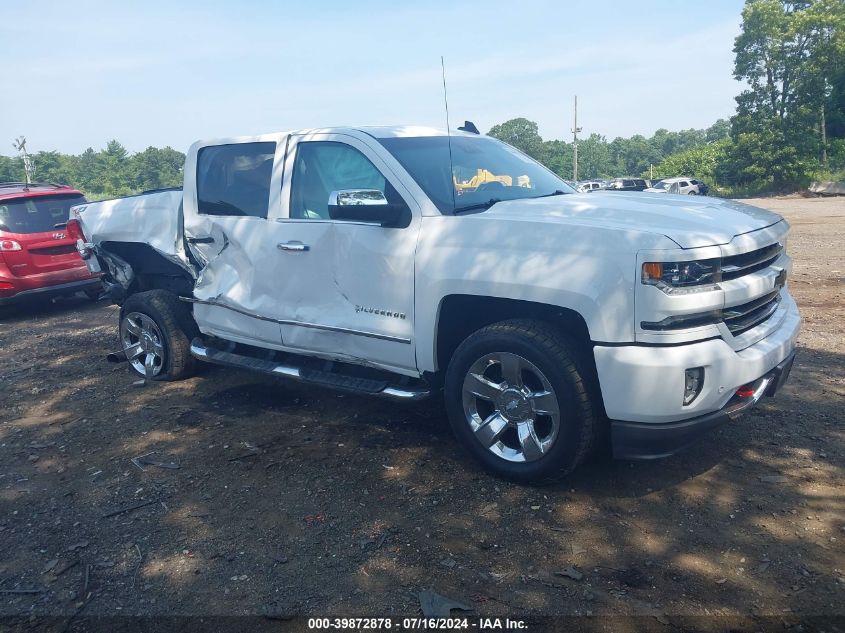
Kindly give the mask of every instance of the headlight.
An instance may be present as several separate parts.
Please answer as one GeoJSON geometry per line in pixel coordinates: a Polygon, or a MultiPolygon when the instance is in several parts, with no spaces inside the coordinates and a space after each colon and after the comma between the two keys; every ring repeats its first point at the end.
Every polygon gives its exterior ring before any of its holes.
{"type": "Polygon", "coordinates": [[[714,290],[718,288],[717,284],[721,279],[721,266],[719,257],[713,259],[679,262],[647,262],[643,264],[641,279],[643,284],[655,286],[668,294],[684,294],[714,290]]]}

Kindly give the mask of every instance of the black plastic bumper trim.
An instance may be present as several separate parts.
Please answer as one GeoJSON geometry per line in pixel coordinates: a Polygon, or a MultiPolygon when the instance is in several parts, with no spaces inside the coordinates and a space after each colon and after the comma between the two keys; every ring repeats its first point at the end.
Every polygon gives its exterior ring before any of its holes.
{"type": "Polygon", "coordinates": [[[63,295],[81,291],[88,287],[101,286],[102,281],[98,278],[84,280],[20,291],[16,294],[9,297],[0,298],[0,306],[12,304],[29,299],[63,295]]]}

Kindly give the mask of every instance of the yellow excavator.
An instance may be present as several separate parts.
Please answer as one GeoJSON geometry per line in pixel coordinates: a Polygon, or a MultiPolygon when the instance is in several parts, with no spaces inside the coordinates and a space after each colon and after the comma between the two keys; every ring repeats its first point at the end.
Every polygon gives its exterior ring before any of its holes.
{"type": "MultiPolygon", "coordinates": [[[[474,176],[468,180],[464,181],[459,181],[453,176],[454,185],[456,190],[459,195],[468,190],[474,190],[484,183],[494,182],[498,182],[505,186],[513,186],[513,177],[506,175],[497,176],[488,170],[483,168],[479,168],[474,176]]],[[[530,187],[530,180],[528,176],[518,176],[516,186],[523,187],[530,187]]]]}

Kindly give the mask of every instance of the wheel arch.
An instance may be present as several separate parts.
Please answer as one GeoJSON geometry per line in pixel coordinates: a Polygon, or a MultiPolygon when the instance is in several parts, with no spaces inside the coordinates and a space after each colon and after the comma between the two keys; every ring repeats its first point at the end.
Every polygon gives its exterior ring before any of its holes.
{"type": "Polygon", "coordinates": [[[595,363],[592,351],[593,346],[587,322],[579,312],[568,308],[530,301],[497,297],[460,294],[453,294],[443,298],[440,304],[436,322],[434,359],[436,363],[435,375],[443,375],[453,354],[459,344],[474,332],[488,325],[509,319],[526,318],[534,319],[550,323],[561,331],[572,341],[588,363],[591,371],[595,372],[595,363]]]}
{"type": "Polygon", "coordinates": [[[146,243],[124,242],[113,242],[105,241],[98,245],[97,254],[103,260],[109,272],[105,284],[108,294],[116,303],[121,304],[129,296],[138,292],[157,289],[166,290],[178,296],[191,297],[195,280],[189,271],[181,264],[176,263],[146,243]]]}

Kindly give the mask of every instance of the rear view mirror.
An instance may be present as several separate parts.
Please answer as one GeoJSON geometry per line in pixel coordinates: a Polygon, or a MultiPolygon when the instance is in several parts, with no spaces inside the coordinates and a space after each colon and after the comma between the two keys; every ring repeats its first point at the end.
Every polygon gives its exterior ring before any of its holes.
{"type": "Polygon", "coordinates": [[[392,227],[407,226],[410,219],[410,211],[406,204],[393,204],[388,202],[383,192],[378,190],[362,189],[351,189],[334,191],[329,195],[328,210],[331,219],[359,222],[376,223],[384,227],[392,227]]]}

